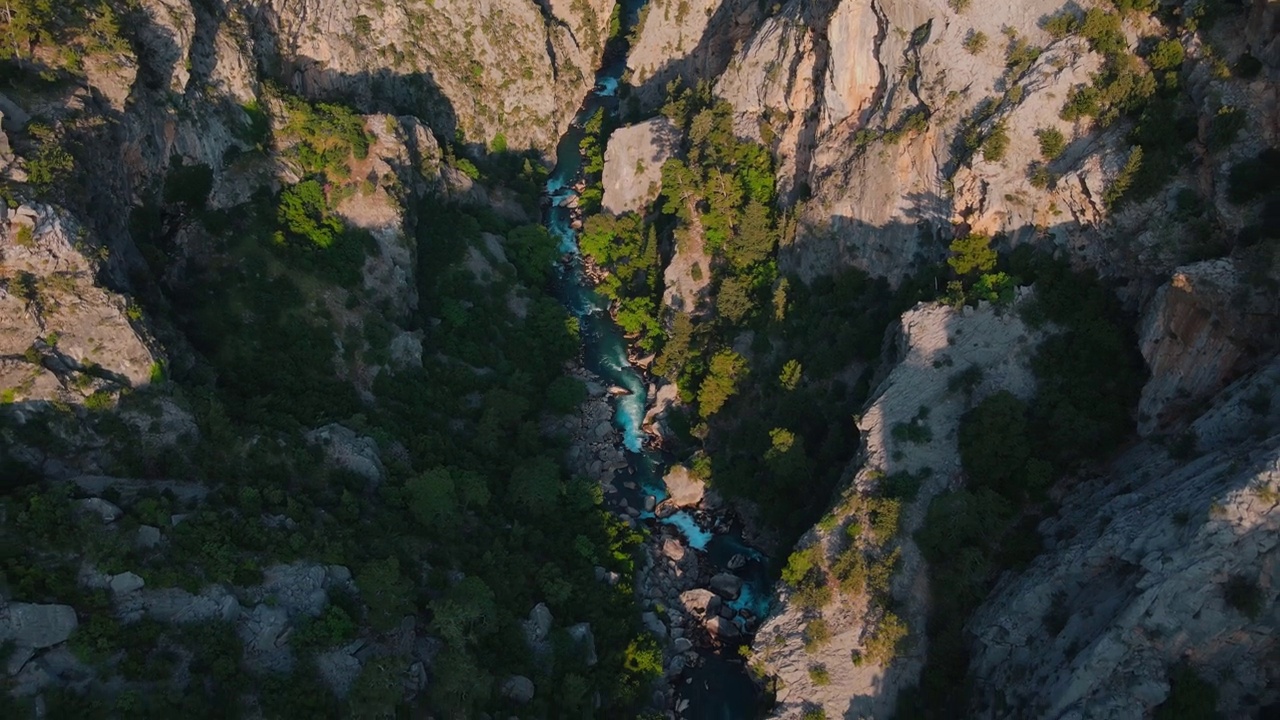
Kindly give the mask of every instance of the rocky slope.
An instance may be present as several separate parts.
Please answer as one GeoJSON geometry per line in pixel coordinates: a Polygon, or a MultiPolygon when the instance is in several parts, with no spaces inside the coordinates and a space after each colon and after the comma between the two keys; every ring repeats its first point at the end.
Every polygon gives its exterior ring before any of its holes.
{"type": "MultiPolygon", "coordinates": [[[[0,211],[0,526],[5,546],[31,549],[0,556],[0,641],[8,653],[0,715],[15,717],[90,714],[170,717],[177,713],[162,686],[226,716],[276,717],[318,702],[325,712],[384,714],[411,703],[451,716],[476,717],[482,704],[542,713],[556,702],[630,709],[638,700],[619,690],[604,698],[584,676],[596,664],[591,626],[567,599],[596,595],[627,603],[621,589],[593,577],[593,565],[622,569],[590,496],[570,520],[549,522],[511,556],[536,551],[546,598],[568,629],[540,629],[537,664],[478,659],[471,630],[455,635],[427,627],[428,604],[478,591],[450,608],[480,608],[485,633],[508,629],[509,600],[522,619],[536,603],[510,597],[456,545],[491,521],[510,530],[506,502],[488,505],[489,496],[521,492],[506,458],[534,463],[556,499],[567,476],[537,431],[547,391],[577,347],[560,306],[542,290],[554,250],[531,238],[541,167],[594,79],[614,2],[213,2],[104,0],[61,9],[25,44],[0,55],[8,80],[1,96],[0,169],[7,206],[0,211]],[[481,503],[447,515],[463,523],[450,531],[404,501],[426,472],[462,463],[478,471],[467,478],[481,503]],[[459,437],[491,461],[438,457],[433,447],[460,448],[459,437]],[[503,408],[482,441],[476,429],[483,402],[503,408]],[[521,344],[520,357],[493,344],[499,336],[521,344]],[[525,379],[513,393],[497,385],[520,372],[525,379]],[[252,677],[252,693],[224,685],[252,677]],[[564,635],[583,657],[562,656],[564,635]],[[567,560],[539,543],[581,553],[567,560]],[[485,341],[459,337],[484,327],[485,341]]],[[[626,675],[615,652],[590,674],[626,675]]],[[[627,645],[624,622],[605,631],[610,647],[627,645]]]]}
{"type": "MultiPolygon", "coordinates": [[[[1189,443],[1182,431],[1209,406],[1230,406],[1231,384],[1271,362],[1278,347],[1274,209],[1238,190],[1242,167],[1280,141],[1275,4],[1255,2],[1200,22],[1195,5],[1165,5],[1163,20],[1140,11],[1117,16],[1117,48],[1107,50],[1083,15],[1116,12],[1110,3],[1037,2],[995,7],[937,0],[834,0],[774,4],[736,48],[723,73],[698,76],[735,107],[737,133],[769,144],[776,156],[778,185],[800,220],[795,240],[779,250],[780,268],[810,280],[852,265],[897,284],[945,259],[949,241],[972,232],[998,236],[1002,249],[1030,244],[1107,277],[1137,319],[1140,348],[1151,375],[1135,412],[1138,432],[1151,440],[1117,460],[1104,482],[1065,491],[1063,517],[1088,518],[1100,485],[1168,490],[1172,503],[1217,502],[1251,527],[1268,528],[1269,508],[1228,489],[1265,483],[1274,417],[1254,416],[1257,438],[1235,437],[1181,473],[1167,470],[1156,442],[1189,443]],[[1149,83],[1178,84],[1154,118],[1069,116],[1063,105],[1088,85],[1105,90],[1123,63],[1134,63],[1127,90],[1149,83]],[[1185,123],[1172,158],[1160,159],[1150,126],[1173,127],[1185,123]],[[1165,66],[1154,51],[1160,37],[1177,41],[1177,61],[1165,66]],[[1161,169],[1153,180],[1133,171],[1136,156],[1161,169]],[[1129,183],[1152,185],[1127,195],[1129,183]]],[[[1139,604],[1136,591],[1118,600],[1105,625],[1082,625],[1060,646],[1099,648],[1094,659],[1037,662],[1050,639],[1031,640],[1023,628],[1006,655],[1001,640],[985,640],[980,677],[1022,712],[1056,717],[1133,716],[1162,702],[1169,693],[1166,671],[1192,643],[1134,639],[1128,628],[1149,627],[1127,615],[1139,604]],[[1106,705],[1108,693],[1135,703],[1106,705]]],[[[812,613],[784,588],[781,608],[754,643],[766,669],[781,681],[779,716],[798,717],[808,702],[840,714],[881,716],[927,650],[919,643],[887,672],[877,663],[849,667],[848,652],[862,647],[881,611],[850,601],[824,619],[835,631],[830,645],[810,656],[801,648],[812,613]]],[[[1179,551],[1177,569],[1149,577],[1139,589],[1205,587],[1234,574],[1262,579],[1262,614],[1253,620],[1219,612],[1196,632],[1208,641],[1238,633],[1244,649],[1220,654],[1253,668],[1224,693],[1220,709],[1237,715],[1246,696],[1255,708],[1266,680],[1259,668],[1274,599],[1266,563],[1241,565],[1221,554],[1236,541],[1219,534],[1179,551]]],[[[1099,602],[1105,581],[1090,579],[1081,552],[1054,545],[1030,580],[1008,581],[974,625],[974,633],[1000,634],[1002,604],[1037,598],[1042,612],[1049,596],[1033,588],[1055,572],[1074,579],[1056,586],[1082,608],[1099,602]]],[[[1122,505],[1136,529],[1106,531],[1078,546],[1098,551],[1149,541],[1174,552],[1150,505],[1122,505]]],[[[863,439],[868,458],[854,469],[856,491],[870,492],[867,472],[884,470],[872,452],[886,441],[873,433],[863,439]]],[[[908,539],[893,587],[895,601],[925,578],[910,556],[908,539]]],[[[841,542],[829,519],[799,544],[838,553],[841,542]]],[[[686,30],[674,23],[660,31],[651,12],[644,31],[676,47],[686,30]]],[[[1228,664],[1190,654],[1217,683],[1228,664]]],[[[907,446],[899,452],[905,467],[931,451],[907,446]]],[[[1203,511],[1169,509],[1198,528],[1203,511]]],[[[869,405],[862,424],[893,394],[892,386],[869,405]]],[[[1161,609],[1174,626],[1188,617],[1181,607],[1161,609]]],[[[738,27],[726,19],[718,25],[725,37],[738,37],[738,27]]],[[[837,503],[837,528],[850,509],[837,503]]]]}
{"type": "Polygon", "coordinates": [[[961,415],[976,401],[1002,389],[1024,397],[1034,393],[1034,380],[1027,365],[1037,337],[1014,314],[985,307],[960,312],[938,305],[922,305],[903,315],[901,325],[892,340],[895,362],[857,423],[864,440],[852,481],[828,516],[797,543],[797,553],[815,553],[828,586],[840,588],[833,603],[816,609],[798,600],[794,589],[782,589],[779,607],[760,628],[754,646],[759,667],[778,682],[776,717],[798,717],[803,710],[821,707],[829,717],[892,717],[897,690],[915,683],[927,651],[919,634],[925,626],[928,606],[927,575],[911,534],[920,528],[932,496],[961,481],[956,435],[961,415]],[[876,659],[870,649],[885,623],[886,603],[915,633],[905,641],[910,650],[897,657],[876,659]],[[880,564],[893,578],[891,586],[875,589],[844,584],[841,578],[843,560],[852,553],[866,558],[865,563],[880,564]],[[881,497],[890,476],[917,478],[918,491],[891,509],[868,510],[869,502],[881,497]],[[891,536],[885,538],[883,526],[867,521],[868,514],[892,512],[891,536]],[[928,439],[907,440],[899,428],[915,424],[927,429],[928,439]],[[976,367],[981,378],[967,389],[951,380],[976,367]],[[825,676],[812,668],[825,668],[825,676]]]}
{"type": "Polygon", "coordinates": [[[0,387],[4,388],[6,403],[33,400],[58,400],[83,404],[92,395],[100,406],[120,391],[146,384],[158,370],[160,359],[140,326],[140,310],[118,294],[99,286],[96,279],[101,259],[85,253],[86,230],[65,213],[47,206],[33,205],[4,211],[5,225],[0,250],[5,269],[0,297],[0,315],[7,319],[0,332],[0,387]]]}
{"type": "Polygon", "coordinates": [[[975,641],[974,676],[979,679],[979,717],[1127,718],[1143,716],[1170,694],[1169,667],[1185,661],[1219,691],[1218,711],[1226,717],[1243,717],[1276,702],[1277,596],[1280,465],[1280,367],[1274,361],[1224,390],[1190,427],[1191,449],[1174,455],[1156,443],[1142,443],[1117,458],[1107,474],[1070,489],[1058,516],[1040,528],[1049,547],[1029,569],[1003,583],[970,622],[975,641]]]}

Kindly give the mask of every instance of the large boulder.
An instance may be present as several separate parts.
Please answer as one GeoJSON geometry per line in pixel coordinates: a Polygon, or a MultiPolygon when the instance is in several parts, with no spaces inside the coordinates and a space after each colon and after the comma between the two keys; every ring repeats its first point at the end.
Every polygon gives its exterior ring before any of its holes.
{"type": "Polygon", "coordinates": [[[729,600],[734,600],[738,598],[743,584],[743,580],[737,576],[730,573],[720,573],[713,576],[710,580],[710,586],[713,591],[729,600]]]}
{"type": "Polygon", "coordinates": [[[323,446],[331,462],[338,467],[348,470],[367,479],[372,483],[380,482],[385,474],[385,468],[382,462],[377,444],[372,438],[359,435],[349,428],[339,424],[333,423],[309,432],[306,437],[309,442],[323,446]]]}
{"type": "Polygon", "coordinates": [[[132,572],[124,572],[111,577],[109,583],[112,592],[119,594],[125,594],[137,591],[145,586],[145,582],[143,578],[132,572]]]}
{"type": "Polygon", "coordinates": [[[67,605],[18,603],[11,603],[0,610],[0,643],[13,642],[16,646],[37,649],[48,648],[66,641],[78,626],[78,620],[74,609],[67,605]]]}
{"type": "Polygon", "coordinates": [[[98,516],[105,525],[113,522],[120,518],[123,514],[122,509],[107,500],[95,497],[85,499],[78,501],[77,505],[82,512],[98,516]]]}
{"type": "Polygon", "coordinates": [[[706,491],[704,483],[692,475],[686,467],[678,465],[670,470],[663,479],[668,491],[670,503],[680,507],[696,506],[703,498],[706,491]]]}
{"type": "Polygon", "coordinates": [[[553,616],[545,603],[539,603],[530,611],[529,618],[522,623],[526,639],[531,647],[547,639],[553,624],[553,616]]]}
{"type": "Polygon", "coordinates": [[[590,624],[585,622],[576,624],[568,628],[567,632],[574,641],[578,649],[582,651],[582,659],[588,667],[593,666],[598,662],[594,638],[590,624]]]}
{"type": "Polygon", "coordinates": [[[688,614],[697,616],[701,616],[707,613],[709,607],[716,597],[712,591],[701,588],[690,590],[680,593],[680,603],[688,614]]]}
{"type": "Polygon", "coordinates": [[[722,616],[717,616],[706,621],[705,626],[712,636],[720,640],[726,640],[736,638],[742,633],[733,621],[722,616]]]}
{"type": "Polygon", "coordinates": [[[504,696],[518,703],[527,703],[533,699],[535,692],[535,687],[533,682],[527,677],[518,675],[514,675],[507,678],[500,687],[500,693],[504,696]]]}

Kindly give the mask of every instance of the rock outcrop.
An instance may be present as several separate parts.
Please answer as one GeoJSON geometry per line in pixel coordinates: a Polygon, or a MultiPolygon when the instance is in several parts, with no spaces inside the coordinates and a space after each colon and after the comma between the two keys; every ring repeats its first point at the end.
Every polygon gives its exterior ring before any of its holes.
{"type": "Polygon", "coordinates": [[[643,103],[648,106],[659,105],[664,98],[669,82],[680,81],[691,84],[700,78],[713,78],[721,73],[738,43],[749,35],[760,14],[761,5],[750,0],[649,0],[643,9],[640,21],[634,32],[635,40],[627,59],[628,80],[643,103]]]}
{"type": "Polygon", "coordinates": [[[1275,612],[1280,583],[1280,364],[1274,362],[1232,385],[1191,426],[1196,448],[1192,458],[1175,459],[1156,442],[1143,442],[1120,457],[1108,473],[1072,490],[1057,516],[1040,527],[1048,548],[1025,572],[1007,577],[974,616],[969,628],[976,639],[972,667],[979,684],[977,717],[1141,718],[1170,694],[1170,669],[1182,661],[1219,690],[1218,711],[1222,717],[1245,717],[1280,698],[1276,664],[1280,619],[1275,612]]]}
{"type": "Polygon", "coordinates": [[[1100,194],[1105,181],[1118,169],[1108,137],[1085,133],[1054,166],[1060,181],[1052,188],[1034,188],[1024,162],[984,157],[977,149],[958,149],[958,138],[971,128],[981,140],[999,123],[1010,130],[1008,158],[1038,158],[1036,128],[1062,126],[1070,138],[1073,130],[1056,117],[1068,87],[1087,80],[1099,63],[1078,38],[1052,39],[1040,27],[1040,19],[1060,10],[1060,2],[1050,0],[958,13],[941,0],[846,0],[826,4],[786,3],[744,44],[717,85],[717,92],[737,108],[739,130],[773,145],[779,160],[779,184],[784,193],[803,200],[797,242],[781,256],[784,266],[809,278],[851,265],[894,280],[941,258],[952,222],[962,222],[982,232],[1020,232],[1033,226],[1088,225],[1100,219],[1088,198],[1100,194]],[[1045,51],[1025,68],[1009,69],[1001,42],[978,53],[965,52],[965,40],[975,33],[1000,40],[1003,30],[1045,51]],[[1053,207],[1072,215],[1053,216],[1053,207]]]}
{"type": "Polygon", "coordinates": [[[680,148],[681,132],[665,117],[659,116],[639,123],[614,130],[609,136],[604,158],[602,182],[604,190],[602,207],[617,216],[627,212],[644,213],[657,196],[661,188],[663,164],[680,148]]]}
{"type": "Polygon", "coordinates": [[[664,483],[669,494],[669,502],[678,507],[690,507],[698,505],[703,499],[706,492],[705,483],[690,473],[689,469],[682,465],[676,465],[671,468],[664,477],[664,483]]]}
{"type": "Polygon", "coordinates": [[[12,642],[17,647],[40,650],[54,646],[67,641],[78,626],[78,620],[74,609],[66,605],[19,603],[6,603],[0,610],[0,643],[12,642]]]}
{"type": "MultiPolygon", "coordinates": [[[[938,305],[921,305],[903,315],[892,353],[897,362],[878,387],[858,423],[864,450],[851,483],[830,519],[801,538],[797,548],[820,546],[822,558],[834,558],[847,544],[845,527],[861,497],[875,493],[882,478],[903,471],[924,478],[914,499],[902,506],[895,550],[900,555],[890,588],[897,612],[910,630],[910,650],[887,667],[872,661],[850,664],[851,652],[864,653],[882,612],[869,608],[866,595],[838,592],[835,601],[819,611],[805,611],[785,585],[779,587],[780,605],[755,635],[754,652],[768,674],[778,677],[781,688],[773,717],[791,718],[810,705],[822,706],[829,717],[891,717],[898,689],[914,683],[923,665],[923,634],[927,614],[928,592],[926,566],[911,536],[922,524],[931,498],[952,484],[960,469],[956,436],[961,416],[974,401],[1002,389],[1027,398],[1035,389],[1029,366],[1035,335],[1011,312],[998,312],[989,306],[961,311],[938,305]],[[926,442],[908,445],[892,432],[896,426],[918,422],[922,413],[930,434],[926,442]],[[949,379],[971,367],[982,369],[981,380],[970,394],[955,388],[949,379]],[[830,639],[807,650],[806,627],[819,618],[830,632],[830,639]],[[830,669],[829,682],[817,682],[808,670],[816,664],[830,669]]],[[[881,543],[863,526],[853,543],[881,543]]]]}
{"type": "Polygon", "coordinates": [[[1140,430],[1148,433],[1190,414],[1259,359],[1275,351],[1280,343],[1280,306],[1276,296],[1245,278],[1246,272],[1230,259],[1217,259],[1182,267],[1157,291],[1143,317],[1139,336],[1140,347],[1152,375],[1139,400],[1140,430]]]}
{"type": "MultiPolygon", "coordinates": [[[[542,4],[504,0],[483,4],[454,0],[407,4],[385,4],[362,0],[304,0],[300,2],[274,1],[231,5],[222,21],[229,31],[213,53],[197,45],[179,43],[191,59],[192,75],[215,72],[229,55],[237,68],[254,59],[270,68],[279,79],[307,97],[348,99],[369,110],[395,108],[420,115],[447,137],[460,129],[468,141],[484,145],[503,135],[510,147],[550,150],[590,85],[607,36],[614,0],[558,1],[542,4]]],[[[176,37],[191,36],[192,27],[182,23],[176,37]]]]}
{"type": "Polygon", "coordinates": [[[82,404],[95,393],[109,402],[119,391],[147,384],[159,357],[151,348],[139,324],[140,310],[126,298],[103,287],[96,281],[101,262],[95,238],[68,214],[47,206],[26,205],[13,209],[0,208],[0,258],[0,316],[6,319],[0,329],[0,389],[6,393],[5,401],[56,400],[82,404]]]}

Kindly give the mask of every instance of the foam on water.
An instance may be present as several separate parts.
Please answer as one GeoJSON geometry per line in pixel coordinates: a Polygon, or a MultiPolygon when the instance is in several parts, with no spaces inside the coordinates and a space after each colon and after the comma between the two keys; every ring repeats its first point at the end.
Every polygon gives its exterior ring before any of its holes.
{"type": "Polygon", "coordinates": [[[676,527],[687,538],[689,546],[699,550],[705,550],[713,537],[711,533],[702,529],[688,512],[683,510],[660,520],[665,524],[676,527]]]}

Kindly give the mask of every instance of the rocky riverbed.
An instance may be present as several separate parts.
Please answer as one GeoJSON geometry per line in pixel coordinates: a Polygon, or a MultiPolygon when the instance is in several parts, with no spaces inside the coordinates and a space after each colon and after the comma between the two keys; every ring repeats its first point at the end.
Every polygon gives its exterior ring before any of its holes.
{"type": "MultiPolygon", "coordinates": [[[[616,399],[626,391],[602,384],[597,377],[579,367],[572,373],[586,384],[588,396],[577,415],[561,419],[556,430],[570,438],[567,460],[572,471],[600,483],[608,506],[633,527],[647,529],[643,555],[634,585],[643,607],[642,622],[664,647],[664,664],[667,686],[655,691],[654,704],[667,710],[669,718],[684,717],[691,700],[680,696],[680,688],[694,683],[694,673],[711,655],[736,657],[736,648],[750,638],[760,620],[745,579],[735,573],[762,559],[744,546],[741,552],[726,552],[742,525],[735,511],[681,466],[674,466],[662,480],[664,498],[646,490],[644,457],[624,451],[622,435],[613,422],[616,399]]],[[[616,582],[617,578],[600,571],[601,581],[616,582]]]]}

